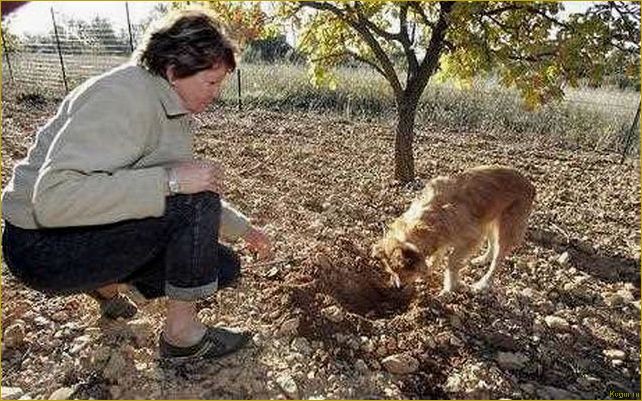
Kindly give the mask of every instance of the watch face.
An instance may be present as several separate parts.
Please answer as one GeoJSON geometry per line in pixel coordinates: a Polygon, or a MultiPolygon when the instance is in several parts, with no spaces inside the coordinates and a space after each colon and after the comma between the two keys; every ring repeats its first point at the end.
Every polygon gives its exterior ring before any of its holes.
{"type": "Polygon", "coordinates": [[[179,183],[176,181],[173,180],[169,182],[169,187],[171,192],[175,194],[179,192],[180,188],[179,183]]]}

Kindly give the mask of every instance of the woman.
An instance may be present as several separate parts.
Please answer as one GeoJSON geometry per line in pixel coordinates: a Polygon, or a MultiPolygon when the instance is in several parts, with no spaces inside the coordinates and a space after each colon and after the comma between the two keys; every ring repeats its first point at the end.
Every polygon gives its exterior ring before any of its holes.
{"type": "Polygon", "coordinates": [[[203,11],[177,11],[150,31],[134,57],[134,61],[85,82],[67,96],[54,117],[40,130],[27,158],[16,165],[11,181],[2,194],[4,259],[14,275],[30,287],[51,294],[89,293],[100,302],[102,313],[111,318],[134,316],[136,306],[118,290],[119,284],[129,283],[147,298],[168,296],[168,309],[159,343],[161,356],[174,359],[213,358],[237,350],[247,342],[250,334],[230,329],[207,327],[197,317],[195,301],[212,294],[220,287],[227,285],[239,274],[240,262],[234,251],[218,243],[219,237],[230,242],[241,237],[262,257],[271,257],[270,240],[243,216],[220,199],[223,187],[223,172],[218,164],[194,160],[193,141],[188,129],[190,115],[201,112],[218,97],[223,83],[236,66],[235,56],[236,48],[216,21],[203,11]]]}

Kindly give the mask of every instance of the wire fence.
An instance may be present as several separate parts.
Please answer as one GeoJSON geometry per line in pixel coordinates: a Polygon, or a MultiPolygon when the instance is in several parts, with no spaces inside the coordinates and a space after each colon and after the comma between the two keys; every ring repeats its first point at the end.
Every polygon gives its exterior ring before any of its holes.
{"type": "MultiPolygon", "coordinates": [[[[2,30],[3,55],[2,60],[2,75],[4,83],[9,82],[17,86],[57,92],[67,92],[88,78],[104,72],[129,60],[133,51],[142,38],[142,34],[147,25],[158,14],[150,13],[144,19],[136,18],[140,22],[133,23],[130,3],[124,1],[118,22],[102,17],[95,17],[90,20],[77,20],[71,19],[51,7],[49,11],[50,19],[48,33],[15,35],[8,31],[2,30]]],[[[617,145],[612,149],[622,153],[622,157],[632,153],[639,154],[639,122],[640,112],[639,92],[635,99],[623,99],[617,92],[603,98],[583,95],[569,96],[567,102],[586,108],[605,111],[618,116],[619,126],[609,136],[609,141],[617,145]]],[[[243,106],[243,90],[250,95],[255,88],[264,86],[250,71],[247,76],[241,77],[242,68],[237,70],[233,101],[240,110],[243,106]]]]}
{"type": "Polygon", "coordinates": [[[7,77],[13,83],[50,89],[68,91],[88,77],[105,71],[126,61],[130,56],[140,37],[144,26],[131,24],[129,5],[126,1],[123,5],[123,21],[118,25],[106,18],[97,17],[89,21],[68,19],[56,12],[54,8],[50,8],[50,28],[46,34],[7,35],[3,32],[2,38],[4,55],[3,60],[3,77],[7,77]]]}

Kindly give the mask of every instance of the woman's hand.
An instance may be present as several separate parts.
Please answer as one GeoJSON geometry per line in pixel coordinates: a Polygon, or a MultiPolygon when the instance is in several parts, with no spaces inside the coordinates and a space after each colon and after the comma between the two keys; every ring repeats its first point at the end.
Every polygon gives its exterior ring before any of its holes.
{"type": "Polygon", "coordinates": [[[250,249],[258,254],[259,259],[264,260],[269,260],[273,258],[272,243],[268,236],[260,230],[254,227],[252,227],[244,236],[243,238],[247,244],[250,249]]]}
{"type": "Polygon", "coordinates": [[[184,162],[171,167],[179,185],[179,193],[184,194],[191,194],[208,191],[222,194],[224,187],[224,172],[222,166],[214,162],[192,161],[190,162],[184,162]]]}

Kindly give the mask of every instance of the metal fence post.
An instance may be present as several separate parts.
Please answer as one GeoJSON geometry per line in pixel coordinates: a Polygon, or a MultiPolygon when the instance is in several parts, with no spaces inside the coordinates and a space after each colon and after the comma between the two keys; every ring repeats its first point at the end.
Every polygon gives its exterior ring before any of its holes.
{"type": "Polygon", "coordinates": [[[65,88],[66,93],[70,92],[69,91],[66,74],[62,52],[60,44],[59,36],[56,23],[55,20],[53,7],[50,8],[54,30],[57,46],[60,61],[62,72],[63,80],[65,88]]]}
{"type": "MultiPolygon", "coordinates": [[[[620,163],[621,164],[624,162],[629,151],[630,146],[632,145],[634,132],[636,126],[639,121],[640,117],[640,111],[641,103],[639,103],[637,110],[636,115],[627,136],[620,163]]],[[[637,134],[639,135],[639,131],[637,134]]]]}
{"type": "Polygon", "coordinates": [[[130,49],[133,54],[134,50],[133,39],[132,30],[130,18],[130,14],[128,4],[128,2],[125,2],[125,6],[126,12],[128,31],[129,33],[130,49]]]}
{"type": "Polygon", "coordinates": [[[3,46],[3,53],[4,53],[8,68],[10,80],[13,84],[14,80],[13,74],[12,70],[12,67],[8,51],[7,52],[6,41],[4,35],[4,30],[0,28],[0,33],[3,46]]]}
{"type": "Polygon", "coordinates": [[[237,82],[238,102],[238,111],[242,111],[242,107],[241,80],[241,71],[239,67],[237,70],[237,82]]]}

